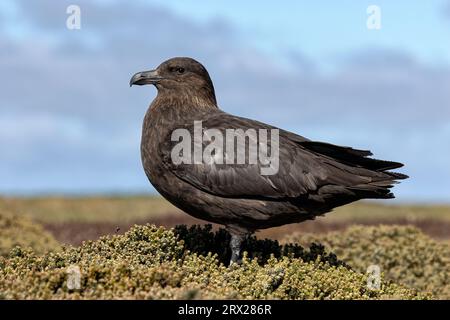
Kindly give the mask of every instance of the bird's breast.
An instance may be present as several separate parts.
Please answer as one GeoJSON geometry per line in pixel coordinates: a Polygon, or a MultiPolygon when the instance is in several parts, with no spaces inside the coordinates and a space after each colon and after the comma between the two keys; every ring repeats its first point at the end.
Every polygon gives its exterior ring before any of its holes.
{"type": "Polygon", "coordinates": [[[170,156],[170,152],[167,146],[170,141],[172,131],[181,126],[182,117],[174,112],[175,108],[165,107],[157,107],[151,106],[146,114],[143,122],[141,142],[141,159],[144,170],[148,178],[159,193],[166,194],[175,191],[174,184],[178,183],[178,179],[174,179],[173,174],[165,167],[165,163],[171,159],[165,159],[170,156]]]}

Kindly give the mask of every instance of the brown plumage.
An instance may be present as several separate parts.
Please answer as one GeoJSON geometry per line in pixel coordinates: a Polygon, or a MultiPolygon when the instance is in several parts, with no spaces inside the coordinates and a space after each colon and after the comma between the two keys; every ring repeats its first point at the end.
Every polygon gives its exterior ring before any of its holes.
{"type": "Polygon", "coordinates": [[[313,219],[339,206],[361,199],[383,199],[395,197],[389,190],[398,179],[406,179],[405,175],[388,171],[403,166],[399,163],[368,158],[372,152],[312,141],[293,133],[279,129],[279,170],[275,175],[260,175],[261,164],[174,164],[171,160],[171,151],[174,144],[171,140],[171,134],[175,129],[184,128],[192,133],[194,121],[202,121],[203,129],[216,128],[225,134],[225,129],[274,129],[275,127],[256,121],[224,113],[217,105],[213,84],[205,68],[192,58],[173,58],[163,63],[155,70],[136,73],[130,81],[130,85],[154,84],[158,90],[158,94],[146,113],[143,125],[141,147],[142,163],[147,176],[156,189],[169,201],[190,215],[205,220],[225,225],[232,235],[232,262],[239,259],[240,243],[246,235],[260,229],[313,219]]]}

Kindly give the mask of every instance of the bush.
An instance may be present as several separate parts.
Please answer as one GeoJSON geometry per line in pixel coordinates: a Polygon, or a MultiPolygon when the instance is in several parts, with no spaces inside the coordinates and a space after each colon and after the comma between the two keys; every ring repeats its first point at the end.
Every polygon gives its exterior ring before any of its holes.
{"type": "Polygon", "coordinates": [[[28,249],[14,248],[8,258],[0,257],[0,298],[13,299],[189,299],[195,298],[206,299],[214,298],[275,299],[378,299],[382,298],[419,299],[431,297],[413,290],[387,281],[382,281],[380,290],[371,290],[367,288],[367,275],[351,270],[338,262],[333,264],[312,250],[299,250],[296,258],[292,251],[285,253],[281,247],[277,257],[261,258],[267,256],[267,242],[250,241],[258,255],[252,260],[245,253],[242,264],[228,267],[221,263],[217,254],[206,253],[214,242],[214,237],[224,237],[223,230],[213,234],[210,229],[195,229],[177,228],[178,235],[172,230],[147,225],[132,227],[125,235],[105,236],[96,241],[86,242],[79,247],[65,247],[60,251],[46,253],[40,256],[28,249]],[[67,269],[76,264],[81,270],[81,289],[69,290],[67,285],[68,277],[67,269]],[[205,248],[197,244],[196,251],[204,253],[202,255],[186,250],[186,244],[182,237],[188,242],[200,244],[205,243],[205,248]],[[310,259],[303,260],[304,255],[310,259]]]}
{"type": "MultiPolygon", "coordinates": [[[[306,262],[319,260],[322,262],[326,262],[332,266],[344,266],[350,268],[345,262],[338,260],[335,254],[326,252],[325,247],[317,243],[311,243],[309,250],[305,250],[303,247],[297,244],[290,244],[280,245],[278,241],[269,239],[259,240],[254,235],[245,239],[242,244],[242,251],[246,251],[249,259],[256,259],[260,265],[264,265],[269,260],[271,256],[278,258],[282,257],[299,258],[306,262]]],[[[217,259],[225,265],[229,263],[231,256],[230,242],[231,236],[226,230],[222,228],[215,232],[212,231],[212,225],[208,224],[203,226],[195,225],[188,228],[184,225],[178,225],[173,229],[179,240],[183,240],[185,249],[205,256],[209,253],[216,254],[217,259]]]]}
{"type": "Polygon", "coordinates": [[[10,251],[10,250],[16,246],[32,248],[37,254],[40,254],[50,250],[56,249],[58,246],[58,242],[47,232],[39,225],[34,223],[28,218],[23,216],[19,216],[6,212],[2,212],[0,215],[0,256],[6,256],[10,251]]]}
{"type": "Polygon", "coordinates": [[[432,292],[437,298],[450,299],[450,249],[448,244],[436,242],[415,228],[408,226],[379,226],[375,227],[359,226],[354,226],[343,232],[337,232],[321,235],[308,235],[294,234],[286,237],[283,241],[300,243],[319,242],[333,252],[357,271],[365,273],[369,265],[378,265],[389,280],[406,285],[424,292],[432,292]]]}

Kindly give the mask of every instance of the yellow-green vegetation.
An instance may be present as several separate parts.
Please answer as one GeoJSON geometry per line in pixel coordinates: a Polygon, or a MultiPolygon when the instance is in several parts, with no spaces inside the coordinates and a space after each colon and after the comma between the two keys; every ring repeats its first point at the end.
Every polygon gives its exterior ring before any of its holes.
{"type": "Polygon", "coordinates": [[[59,245],[57,241],[39,225],[32,222],[29,218],[22,216],[18,216],[5,211],[0,214],[0,256],[7,255],[12,248],[16,246],[20,246],[24,248],[30,247],[38,254],[46,252],[46,251],[56,249],[59,245]]]}
{"type": "MultiPolygon", "coordinates": [[[[60,197],[55,196],[51,197],[20,198],[8,197],[0,197],[0,212],[6,210],[30,216],[35,220],[46,223],[75,222],[121,222],[136,221],[161,217],[171,213],[182,214],[180,210],[176,208],[159,196],[124,196],[60,197]]],[[[428,205],[386,205],[369,202],[360,202],[337,208],[332,212],[326,215],[327,222],[344,222],[349,221],[362,223],[366,221],[382,220],[387,222],[402,219],[409,221],[419,221],[424,219],[450,222],[450,206],[428,205]]]]}
{"type": "Polygon", "coordinates": [[[294,242],[305,244],[312,242],[319,242],[324,245],[326,249],[331,251],[357,271],[365,272],[370,265],[378,265],[387,278],[394,281],[422,291],[432,292],[437,298],[450,299],[450,248],[448,244],[437,242],[422,233],[418,229],[408,226],[380,226],[372,227],[354,226],[343,232],[335,232],[319,235],[309,235],[295,234],[287,236],[283,242],[294,242]]]}
{"type": "Polygon", "coordinates": [[[408,221],[418,221],[426,219],[428,220],[443,221],[450,222],[450,205],[421,205],[391,204],[389,205],[378,202],[367,202],[361,201],[334,209],[333,212],[326,214],[327,219],[329,222],[350,221],[358,221],[362,222],[369,221],[380,220],[389,222],[401,219],[408,221]]]}
{"type": "MultiPolygon", "coordinates": [[[[182,214],[162,198],[157,197],[135,196],[131,197],[29,198],[0,198],[0,298],[79,299],[113,298],[148,299],[196,298],[295,299],[366,299],[393,298],[397,299],[450,298],[450,251],[448,243],[433,240],[414,228],[397,226],[352,227],[345,231],[314,235],[295,234],[284,238],[282,247],[276,241],[248,238],[242,246],[248,252],[241,265],[228,266],[229,257],[229,234],[223,230],[213,232],[210,226],[188,228],[182,225],[170,230],[149,225],[134,227],[124,235],[116,235],[85,243],[79,247],[61,247],[47,231],[30,219],[46,223],[93,222],[127,222],[163,217],[169,213],[182,214]],[[380,265],[384,280],[380,290],[368,290],[366,270],[369,265],[380,265]],[[72,291],[67,288],[68,268],[75,264],[81,269],[81,289],[72,291]]],[[[450,218],[450,207],[426,206],[420,207],[375,205],[371,203],[362,203],[343,207],[328,215],[326,219],[331,222],[341,221],[364,222],[374,218],[387,222],[399,219],[414,221],[425,218],[445,222],[450,218]]]]}
{"type": "Polygon", "coordinates": [[[51,196],[47,197],[26,198],[0,197],[0,212],[11,211],[17,214],[26,215],[37,221],[49,223],[88,222],[126,222],[158,217],[163,216],[168,213],[178,212],[180,211],[160,196],[121,196],[65,197],[51,196]]]}
{"type": "Polygon", "coordinates": [[[208,229],[201,231],[198,240],[199,228],[170,230],[152,225],[134,227],[123,235],[107,236],[95,241],[85,242],[81,247],[66,247],[59,251],[38,255],[29,250],[18,248],[13,249],[8,258],[0,257],[0,298],[13,299],[121,299],[227,298],[264,299],[268,298],[287,299],[422,299],[430,296],[388,281],[382,281],[379,290],[372,290],[367,287],[367,275],[352,270],[342,264],[331,255],[321,256],[311,250],[305,250],[277,248],[278,244],[250,241],[250,245],[265,256],[267,248],[274,248],[280,253],[278,258],[270,257],[266,261],[244,257],[242,264],[229,267],[219,262],[216,254],[201,255],[187,250],[186,243],[197,243],[195,250],[202,253],[215,246],[214,234],[208,229]],[[81,270],[80,289],[68,290],[68,268],[75,265],[81,270]]]}

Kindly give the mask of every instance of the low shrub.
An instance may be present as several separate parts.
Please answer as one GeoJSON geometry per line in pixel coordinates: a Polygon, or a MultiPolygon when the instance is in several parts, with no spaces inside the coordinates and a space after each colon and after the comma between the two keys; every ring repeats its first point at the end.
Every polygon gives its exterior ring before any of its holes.
{"type": "Polygon", "coordinates": [[[25,248],[32,248],[38,255],[47,251],[56,249],[59,245],[57,241],[47,232],[40,225],[33,222],[28,218],[24,216],[20,216],[7,212],[2,211],[0,215],[0,256],[6,256],[14,246],[19,246],[25,248]]]}
{"type": "Polygon", "coordinates": [[[437,298],[450,299],[450,247],[445,243],[438,242],[430,238],[414,227],[406,226],[353,226],[344,231],[318,235],[304,234],[293,234],[286,237],[282,242],[293,242],[303,244],[314,242],[319,242],[324,245],[326,249],[331,251],[357,271],[365,272],[370,265],[378,265],[386,278],[393,281],[424,292],[432,292],[437,298]]]}
{"type": "MultiPolygon", "coordinates": [[[[252,235],[244,240],[242,244],[242,251],[246,251],[249,259],[256,259],[259,264],[263,265],[269,260],[271,256],[278,258],[282,257],[299,258],[306,262],[319,260],[327,263],[332,266],[343,266],[350,268],[345,262],[338,260],[335,254],[326,252],[324,246],[318,243],[310,243],[310,250],[305,250],[301,245],[287,243],[281,246],[277,240],[273,240],[267,239],[261,240],[252,235]]],[[[231,256],[230,242],[231,236],[226,230],[222,228],[214,232],[212,230],[212,225],[208,224],[202,226],[198,225],[194,225],[188,228],[186,225],[178,225],[173,229],[179,240],[183,240],[185,249],[204,256],[210,253],[216,254],[217,259],[224,264],[229,263],[231,256]]]]}
{"type": "MultiPolygon", "coordinates": [[[[224,237],[223,230],[213,234],[209,228],[191,229],[177,228],[177,232],[153,225],[133,226],[125,235],[106,236],[94,241],[86,242],[79,247],[63,247],[62,250],[38,255],[31,250],[17,247],[11,251],[9,257],[0,257],[0,298],[13,299],[207,299],[213,298],[274,299],[421,299],[431,297],[389,281],[382,281],[379,290],[372,290],[367,287],[367,275],[349,269],[337,260],[330,264],[328,255],[315,254],[313,250],[299,249],[283,252],[285,247],[276,247],[277,257],[273,256],[266,258],[268,251],[264,247],[269,242],[260,242],[253,239],[249,243],[258,254],[252,260],[245,252],[241,265],[234,264],[229,267],[219,261],[227,258],[225,253],[214,254],[208,253],[208,246],[214,245],[214,237],[224,237]],[[80,288],[67,287],[68,281],[72,282],[68,270],[75,265],[81,270],[80,288]],[[196,240],[198,245],[195,250],[201,254],[188,250],[196,240]],[[208,245],[202,247],[202,242],[208,245]]],[[[273,248],[273,243],[267,247],[273,248]]]]}

